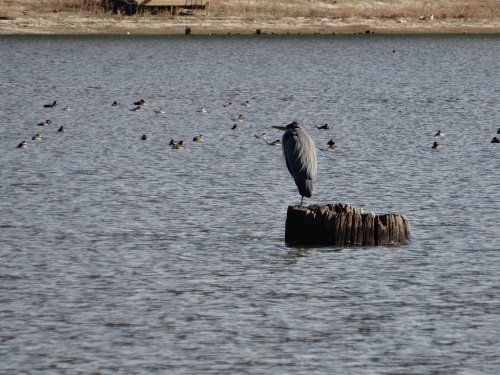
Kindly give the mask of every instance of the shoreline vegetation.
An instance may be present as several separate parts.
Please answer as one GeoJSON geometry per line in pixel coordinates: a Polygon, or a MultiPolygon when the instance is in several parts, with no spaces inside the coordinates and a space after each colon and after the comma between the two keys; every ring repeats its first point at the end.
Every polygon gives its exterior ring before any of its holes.
{"type": "Polygon", "coordinates": [[[145,8],[132,16],[116,10],[115,0],[4,0],[0,6],[0,35],[178,35],[188,33],[202,35],[300,34],[304,35],[321,34],[500,34],[500,0],[377,0],[233,0],[211,0],[207,9],[180,10],[175,14],[162,8],[145,8]]]}

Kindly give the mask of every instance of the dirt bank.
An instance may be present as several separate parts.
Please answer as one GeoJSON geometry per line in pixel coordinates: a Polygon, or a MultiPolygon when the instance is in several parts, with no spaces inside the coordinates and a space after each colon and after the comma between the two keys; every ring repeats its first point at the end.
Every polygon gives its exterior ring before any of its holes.
{"type": "MultiPolygon", "coordinates": [[[[254,34],[258,29],[263,34],[415,34],[460,33],[500,34],[500,18],[486,5],[476,8],[465,8],[461,0],[446,0],[447,8],[435,6],[433,1],[421,0],[378,1],[368,6],[366,1],[352,0],[335,1],[327,0],[298,0],[259,2],[247,0],[234,0],[230,2],[223,0],[213,0],[208,9],[185,16],[164,14],[155,15],[151,14],[130,16],[116,15],[104,11],[97,6],[84,8],[81,4],[99,4],[88,0],[84,1],[66,0],[23,1],[5,0],[0,6],[0,35],[41,34],[75,35],[96,34],[120,34],[167,35],[184,34],[186,27],[191,27],[191,34],[254,34]]],[[[489,4],[490,0],[481,3],[489,4]]]]}

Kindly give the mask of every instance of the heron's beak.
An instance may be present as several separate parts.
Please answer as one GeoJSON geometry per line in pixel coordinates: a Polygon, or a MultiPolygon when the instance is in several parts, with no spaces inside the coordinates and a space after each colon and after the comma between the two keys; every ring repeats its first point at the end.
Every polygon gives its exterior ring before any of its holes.
{"type": "Polygon", "coordinates": [[[284,131],[286,130],[286,127],[282,126],[279,126],[276,125],[272,126],[273,128],[284,131]]]}

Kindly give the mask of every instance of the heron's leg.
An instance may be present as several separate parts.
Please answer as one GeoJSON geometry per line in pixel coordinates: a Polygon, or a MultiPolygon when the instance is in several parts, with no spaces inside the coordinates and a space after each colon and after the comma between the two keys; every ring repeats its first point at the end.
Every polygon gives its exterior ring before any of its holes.
{"type": "Polygon", "coordinates": [[[303,206],[303,196],[301,196],[301,206],[303,206]]]}

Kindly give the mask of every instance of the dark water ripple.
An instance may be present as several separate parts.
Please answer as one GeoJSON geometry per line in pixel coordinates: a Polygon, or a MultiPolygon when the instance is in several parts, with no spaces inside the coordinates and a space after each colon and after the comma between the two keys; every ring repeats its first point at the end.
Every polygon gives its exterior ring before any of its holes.
{"type": "Polygon", "coordinates": [[[487,36],[407,37],[139,37],[0,37],[0,158],[0,373],[247,374],[498,374],[499,368],[500,293],[497,286],[500,266],[498,219],[500,196],[498,185],[499,148],[489,142],[500,125],[498,78],[500,38],[487,36]],[[285,168],[280,148],[269,147],[253,136],[265,131],[273,139],[282,136],[270,127],[295,119],[304,122],[319,146],[334,137],[339,147],[336,153],[321,153],[313,203],[350,203],[375,212],[405,213],[412,226],[413,242],[401,248],[291,248],[284,246],[284,225],[287,205],[298,203],[298,194],[285,168]],[[177,153],[167,146],[171,138],[189,140],[200,132],[208,139],[203,143],[189,143],[188,149],[177,153]],[[436,152],[430,149],[437,129],[444,129],[443,148],[436,152]],[[41,106],[53,100],[72,107],[73,111],[47,110],[41,106]],[[131,112],[132,103],[142,97],[149,103],[143,112],[131,112]],[[239,132],[229,130],[240,113],[247,117],[239,132]],[[327,122],[335,127],[326,134],[313,127],[327,122]],[[35,125],[49,117],[55,124],[44,129],[35,125]],[[31,143],[26,151],[14,148],[24,138],[31,143]],[[38,131],[46,138],[38,143],[29,140],[38,131]],[[238,105],[233,110],[221,107],[228,100],[238,105]],[[71,130],[63,135],[55,131],[62,124],[71,130]],[[161,106],[168,110],[163,116],[152,112],[161,106]],[[252,108],[239,107],[244,100],[252,100],[252,108]],[[144,132],[152,138],[147,143],[139,140],[144,132]],[[115,99],[123,104],[119,107],[109,106],[115,99]],[[194,111],[206,105],[208,113],[194,111]]]}

